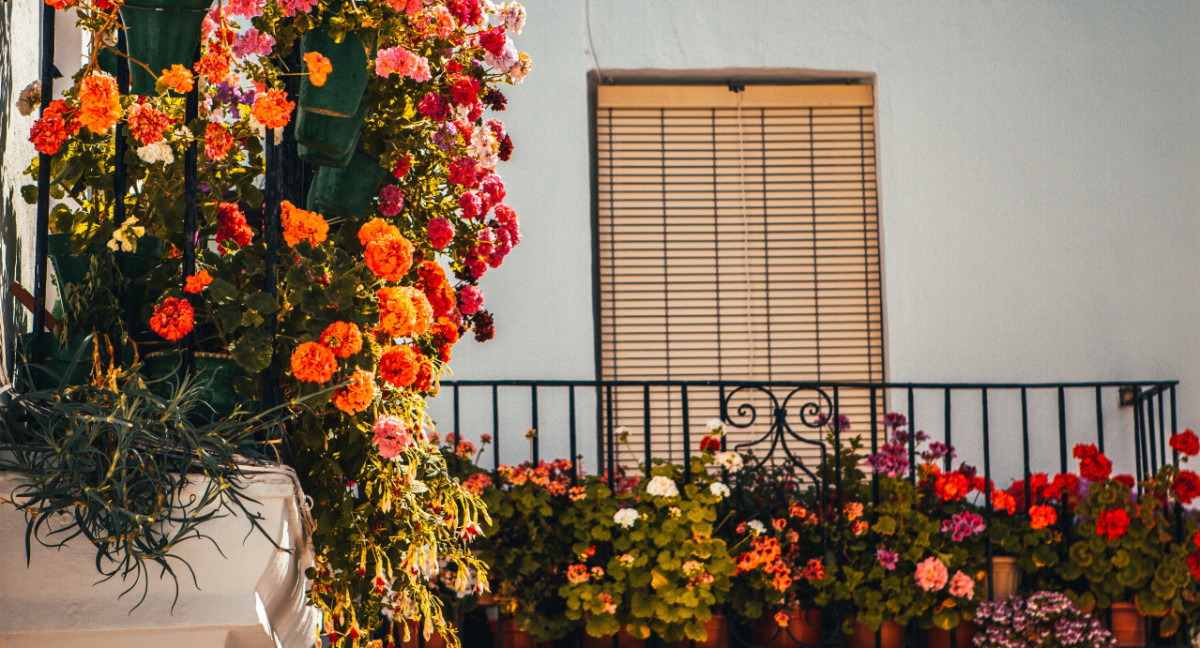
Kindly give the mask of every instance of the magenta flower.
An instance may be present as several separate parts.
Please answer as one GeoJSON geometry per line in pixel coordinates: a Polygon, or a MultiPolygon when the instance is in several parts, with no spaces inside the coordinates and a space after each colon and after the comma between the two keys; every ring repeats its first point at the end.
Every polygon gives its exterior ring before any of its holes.
{"type": "Polygon", "coordinates": [[[889,571],[893,571],[896,567],[899,557],[897,553],[885,547],[883,547],[877,550],[876,555],[877,559],[882,566],[889,571]]]}

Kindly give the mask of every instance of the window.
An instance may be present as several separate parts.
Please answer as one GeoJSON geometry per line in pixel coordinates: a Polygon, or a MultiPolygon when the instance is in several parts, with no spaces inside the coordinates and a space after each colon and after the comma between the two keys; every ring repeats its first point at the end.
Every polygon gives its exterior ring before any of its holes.
{"type": "MultiPolygon", "coordinates": [[[[883,381],[883,343],[872,86],[867,85],[717,86],[614,85],[596,88],[596,175],[598,210],[600,377],[612,380],[883,381]]],[[[645,405],[649,405],[651,455],[679,457],[680,395],[678,390],[618,388],[611,422],[634,429],[630,443],[640,459],[644,452],[645,405]]],[[[693,435],[720,410],[716,387],[691,390],[688,407],[693,435]]],[[[838,405],[854,422],[867,422],[868,402],[850,395],[838,405]]],[[[730,446],[761,434],[765,427],[730,432],[730,446]]],[[[770,405],[761,398],[757,400],[759,422],[770,421],[770,405]]]]}

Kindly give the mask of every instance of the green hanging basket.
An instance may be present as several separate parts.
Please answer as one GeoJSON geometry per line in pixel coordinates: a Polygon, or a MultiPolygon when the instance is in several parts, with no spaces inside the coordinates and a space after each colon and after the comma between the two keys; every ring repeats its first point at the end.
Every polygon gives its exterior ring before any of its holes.
{"type": "Polygon", "coordinates": [[[201,37],[203,21],[212,4],[212,0],[134,0],[121,6],[120,15],[126,31],[128,53],[132,60],[130,64],[130,93],[144,95],[155,94],[156,76],[176,63],[191,69],[201,37]],[[149,72],[139,62],[149,67],[149,72]]]}
{"type": "Polygon", "coordinates": [[[299,98],[300,110],[336,117],[349,118],[357,113],[367,86],[369,58],[360,37],[352,33],[347,33],[340,44],[334,41],[327,26],[320,26],[306,32],[302,40],[303,53],[316,51],[330,59],[333,70],[323,86],[313,86],[306,75],[302,77],[299,98]]]}
{"type": "Polygon", "coordinates": [[[343,168],[324,166],[318,169],[308,193],[306,208],[326,216],[349,219],[361,219],[367,212],[386,176],[388,170],[382,167],[379,159],[358,148],[348,164],[343,168]]]}
{"type": "Polygon", "coordinates": [[[295,134],[299,156],[310,164],[322,166],[345,167],[350,162],[360,137],[367,110],[366,102],[361,102],[358,111],[351,117],[340,117],[304,110],[298,112],[295,134]]]}

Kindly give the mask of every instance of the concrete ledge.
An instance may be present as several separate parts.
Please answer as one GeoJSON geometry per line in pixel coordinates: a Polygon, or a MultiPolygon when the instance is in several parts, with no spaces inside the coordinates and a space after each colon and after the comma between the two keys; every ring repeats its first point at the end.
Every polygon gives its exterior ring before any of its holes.
{"type": "MultiPolygon", "coordinates": [[[[215,540],[221,551],[205,540],[187,540],[176,552],[193,567],[199,589],[193,584],[186,570],[179,568],[179,600],[171,610],[174,588],[170,578],[159,578],[158,569],[151,570],[149,592],[144,603],[132,612],[142,585],[122,599],[117,598],[129,584],[115,579],[98,584],[94,549],[84,540],[58,551],[33,544],[28,569],[24,550],[25,518],[9,504],[0,502],[0,648],[182,646],[202,648],[285,648],[314,645],[321,620],[318,611],[304,604],[308,583],[303,571],[312,564],[311,523],[295,474],[289,467],[247,467],[244,494],[258,501],[247,507],[263,516],[262,525],[285,552],[277,549],[242,517],[229,516],[209,522],[201,529],[215,540]]],[[[15,473],[0,473],[0,497],[7,499],[21,480],[15,473]]]]}

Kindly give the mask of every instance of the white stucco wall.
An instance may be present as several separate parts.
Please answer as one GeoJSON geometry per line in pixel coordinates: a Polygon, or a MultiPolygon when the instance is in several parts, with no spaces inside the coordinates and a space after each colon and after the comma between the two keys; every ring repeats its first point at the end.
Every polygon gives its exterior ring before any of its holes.
{"type": "MultiPolygon", "coordinates": [[[[601,70],[767,68],[865,73],[877,75],[879,176],[888,374],[896,381],[1024,381],[1180,378],[1180,419],[1200,424],[1200,216],[1200,4],[1181,2],[1019,2],[856,0],[718,2],[710,0],[591,0],[591,30],[601,70]]],[[[584,1],[528,0],[529,24],[517,43],[534,57],[535,72],[511,92],[506,122],[517,144],[514,159],[502,171],[526,238],[501,268],[484,279],[486,304],[497,316],[497,340],[481,346],[468,340],[456,348],[454,366],[457,378],[589,378],[593,375],[586,75],[591,68],[584,1]]]]}

